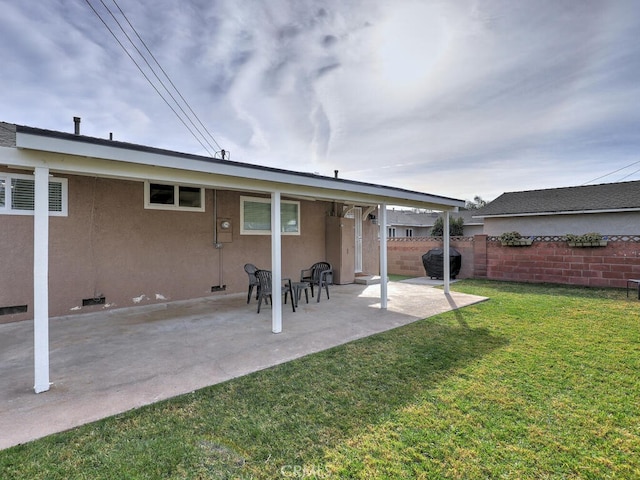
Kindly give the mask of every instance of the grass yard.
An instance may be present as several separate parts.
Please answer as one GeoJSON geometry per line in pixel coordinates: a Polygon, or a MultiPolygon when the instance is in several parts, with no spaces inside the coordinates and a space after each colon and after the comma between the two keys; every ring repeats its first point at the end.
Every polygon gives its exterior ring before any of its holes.
{"type": "Polygon", "coordinates": [[[567,479],[640,478],[640,301],[626,298],[624,291],[460,280],[451,289],[490,297],[490,301],[444,314],[173,399],[0,452],[0,479],[253,479],[302,478],[371,479],[446,478],[567,479]]]}

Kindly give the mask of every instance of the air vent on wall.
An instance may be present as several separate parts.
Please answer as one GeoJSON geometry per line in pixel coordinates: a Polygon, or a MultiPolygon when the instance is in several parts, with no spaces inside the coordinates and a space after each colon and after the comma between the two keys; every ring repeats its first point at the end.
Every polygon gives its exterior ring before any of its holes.
{"type": "Polygon", "coordinates": [[[26,305],[18,305],[16,306],[12,306],[0,307],[0,315],[8,315],[22,313],[26,313],[28,309],[26,305]]]}
{"type": "Polygon", "coordinates": [[[84,299],[82,301],[82,305],[85,306],[100,305],[104,305],[105,303],[105,299],[104,295],[99,297],[84,299]]]}

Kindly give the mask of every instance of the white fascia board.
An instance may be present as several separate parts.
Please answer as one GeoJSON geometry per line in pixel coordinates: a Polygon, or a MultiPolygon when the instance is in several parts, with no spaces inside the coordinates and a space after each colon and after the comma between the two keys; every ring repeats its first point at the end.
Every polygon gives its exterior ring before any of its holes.
{"type": "MultiPolygon", "coordinates": [[[[374,205],[383,202],[406,206],[411,206],[454,211],[465,205],[465,201],[422,193],[369,184],[337,180],[329,177],[323,177],[232,162],[208,161],[208,157],[203,157],[139,150],[60,138],[17,131],[16,142],[18,148],[73,156],[107,160],[147,167],[163,168],[201,174],[213,175],[220,179],[225,178],[229,179],[219,185],[231,188],[245,188],[247,182],[256,186],[260,185],[260,191],[270,192],[278,189],[284,194],[300,194],[334,200],[357,202],[374,205]]],[[[122,165],[118,166],[112,164],[109,169],[112,176],[121,176],[118,172],[122,165]]],[[[77,175],[90,172],[76,171],[77,175]]]]}

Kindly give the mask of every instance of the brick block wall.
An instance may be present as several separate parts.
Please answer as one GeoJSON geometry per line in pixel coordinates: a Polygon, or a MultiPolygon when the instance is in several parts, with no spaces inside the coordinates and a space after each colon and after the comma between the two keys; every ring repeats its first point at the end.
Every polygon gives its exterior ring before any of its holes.
{"type": "Polygon", "coordinates": [[[473,252],[473,277],[478,278],[487,278],[487,241],[488,235],[476,235],[473,240],[472,244],[473,252]]]}
{"type": "MultiPolygon", "coordinates": [[[[609,241],[606,247],[569,247],[566,241],[552,241],[537,239],[529,246],[503,246],[497,239],[482,235],[472,237],[452,237],[450,245],[462,254],[462,267],[458,278],[486,278],[496,280],[530,282],[544,282],[599,287],[626,287],[626,280],[630,278],[640,278],[640,243],[639,238],[609,241]]],[[[423,267],[421,256],[432,248],[442,248],[442,239],[437,237],[409,238],[388,239],[388,270],[390,274],[421,276],[426,274],[423,267]]]]}
{"type": "Polygon", "coordinates": [[[626,287],[626,279],[640,277],[640,242],[609,241],[606,247],[569,247],[565,241],[534,241],[531,246],[518,247],[502,246],[499,241],[487,241],[487,278],[502,280],[509,280],[529,282],[545,282],[600,287],[626,287]]]}

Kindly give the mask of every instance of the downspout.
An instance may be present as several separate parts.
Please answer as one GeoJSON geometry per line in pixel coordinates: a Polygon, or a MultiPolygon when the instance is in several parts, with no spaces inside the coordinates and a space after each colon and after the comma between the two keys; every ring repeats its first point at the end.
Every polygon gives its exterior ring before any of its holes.
{"type": "MultiPolygon", "coordinates": [[[[332,217],[337,215],[337,203],[334,199],[332,206],[332,210],[331,215],[332,217]]],[[[338,170],[334,170],[334,178],[337,179],[338,179],[338,175],[339,171],[338,170]]]]}
{"type": "Polygon", "coordinates": [[[222,250],[223,244],[218,241],[218,236],[217,232],[218,228],[217,205],[217,189],[213,189],[213,218],[214,240],[214,246],[219,252],[219,260],[218,264],[219,268],[218,276],[219,278],[218,285],[224,285],[223,278],[223,254],[222,250]]]}
{"type": "Polygon", "coordinates": [[[213,189],[213,215],[214,241],[214,245],[217,249],[218,242],[217,229],[217,189],[213,189]]]}

